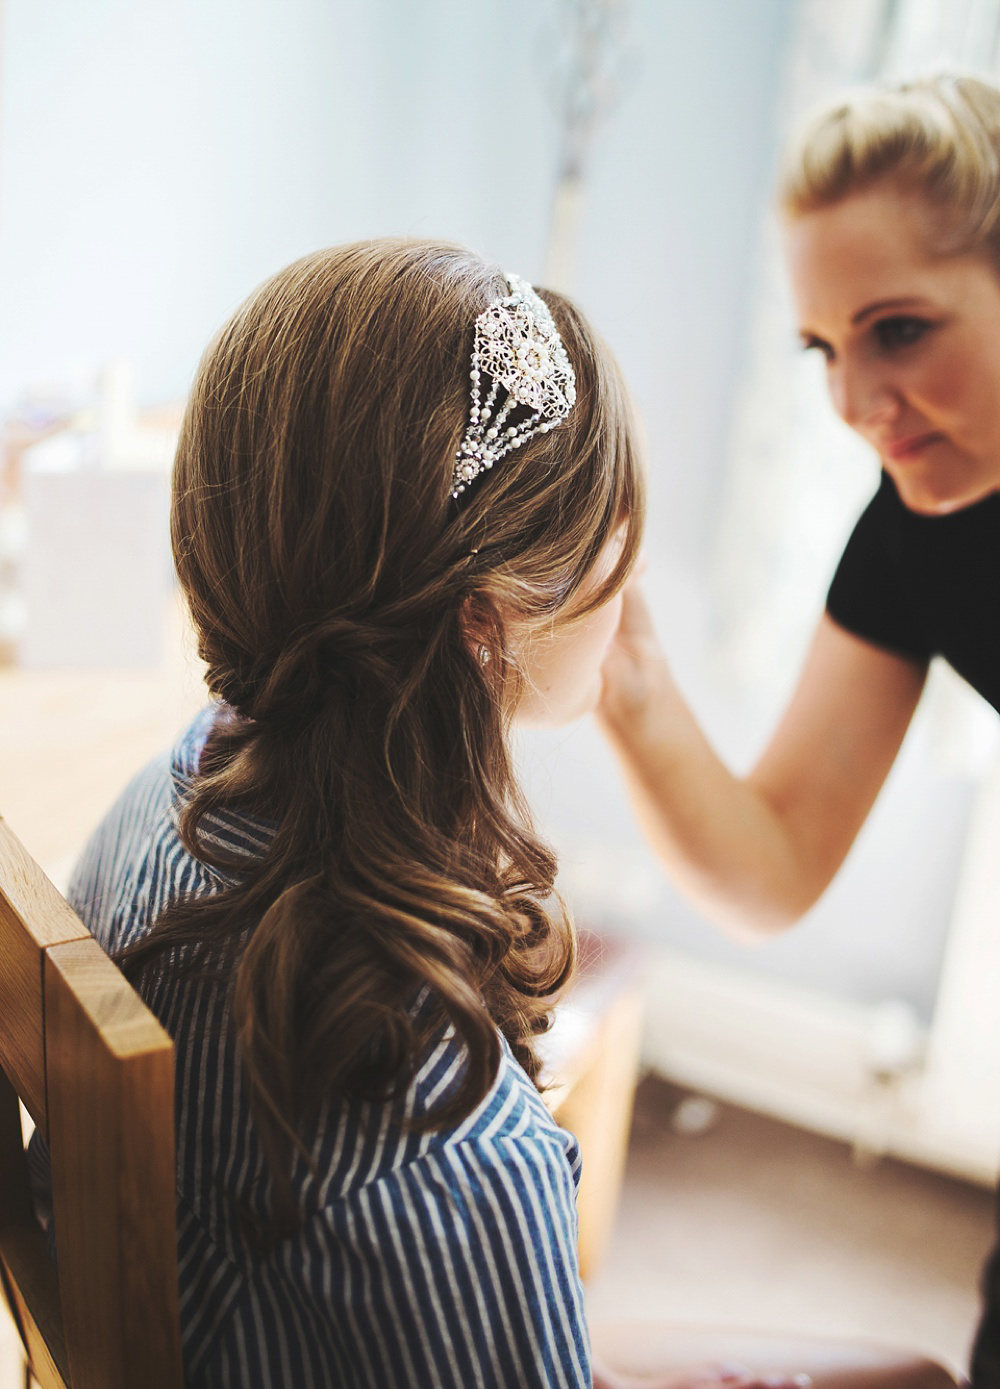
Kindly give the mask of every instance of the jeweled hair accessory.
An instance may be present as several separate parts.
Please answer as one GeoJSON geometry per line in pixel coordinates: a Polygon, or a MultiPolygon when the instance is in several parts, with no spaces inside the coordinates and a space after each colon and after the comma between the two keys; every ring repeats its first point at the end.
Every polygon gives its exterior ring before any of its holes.
{"type": "Polygon", "coordinates": [[[492,468],[498,460],[539,433],[548,432],[567,416],[576,399],[576,376],[548,307],[529,283],[514,275],[507,276],[510,295],[492,304],[477,317],[470,372],[471,400],[469,423],[454,463],[451,496],[456,499],[481,473],[492,468]],[[521,406],[530,414],[513,423],[510,416],[521,406]],[[498,408],[497,401],[501,389],[507,394],[498,408]]]}

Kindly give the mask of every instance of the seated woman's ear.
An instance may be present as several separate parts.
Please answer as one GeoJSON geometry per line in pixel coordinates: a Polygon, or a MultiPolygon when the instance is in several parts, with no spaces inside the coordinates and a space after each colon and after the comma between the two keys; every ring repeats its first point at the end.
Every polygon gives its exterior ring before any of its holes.
{"type": "Polygon", "coordinates": [[[495,598],[485,590],[478,590],[467,596],[462,605],[459,620],[470,651],[484,666],[498,661],[504,649],[504,626],[500,618],[495,598]]]}

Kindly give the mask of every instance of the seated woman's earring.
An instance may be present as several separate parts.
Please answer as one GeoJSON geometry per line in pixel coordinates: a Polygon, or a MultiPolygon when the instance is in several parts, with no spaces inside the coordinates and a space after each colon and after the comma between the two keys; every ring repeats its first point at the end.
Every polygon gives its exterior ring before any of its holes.
{"type": "Polygon", "coordinates": [[[478,659],[481,665],[485,666],[491,661],[491,653],[485,644],[480,644],[478,648],[478,659]]]}

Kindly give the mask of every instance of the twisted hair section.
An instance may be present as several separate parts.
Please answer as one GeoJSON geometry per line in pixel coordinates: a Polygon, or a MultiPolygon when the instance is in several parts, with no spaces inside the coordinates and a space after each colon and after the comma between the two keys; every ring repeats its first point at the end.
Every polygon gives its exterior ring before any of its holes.
{"type": "Polygon", "coordinates": [[[889,86],[862,89],[844,96],[814,113],[788,147],[779,186],[780,205],[792,216],[802,215],[884,182],[920,198],[939,213],[939,250],[943,255],[979,251],[1000,267],[1000,89],[991,83],[968,75],[942,73],[889,86]]]}
{"type": "Polygon", "coordinates": [[[522,680],[510,624],[555,618],[572,604],[609,537],[620,527],[625,537],[614,569],[584,606],[604,601],[624,582],[640,541],[645,498],[629,403],[611,354],[569,302],[546,296],[577,373],[579,399],[569,418],[482,477],[457,506],[450,496],[453,459],[467,422],[470,354],[475,317],[507,288],[495,266],[451,245],[400,240],[356,244],[309,256],[267,282],[242,306],[205,354],[187,410],[175,465],[172,535],[177,567],[219,710],[180,824],[183,841],[196,856],[236,879],[211,898],[176,902],[124,961],[133,973],[165,959],[231,972],[234,1021],[264,1148],[279,1178],[309,1118],[332,1096],[381,1097],[402,1087],[441,1027],[455,1028],[468,1057],[460,1083],[444,1105],[413,1122],[437,1125],[463,1118],[488,1093],[500,1061],[498,1027],[531,1077],[539,1074],[533,1044],[574,964],[574,934],[554,889],[556,860],[535,831],[516,778],[507,739],[522,680]],[[206,816],[220,808],[243,810],[275,824],[274,837],[261,859],[233,861],[205,831],[206,816]]]}

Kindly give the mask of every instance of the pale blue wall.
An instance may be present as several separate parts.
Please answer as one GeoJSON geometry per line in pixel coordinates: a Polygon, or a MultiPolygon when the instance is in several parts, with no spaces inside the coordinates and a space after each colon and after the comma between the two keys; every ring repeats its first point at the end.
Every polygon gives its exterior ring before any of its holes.
{"type": "MultiPolygon", "coordinates": [[[[124,354],[135,360],[141,393],[151,400],[183,393],[202,347],[228,310],[266,273],[345,230],[352,219],[338,215],[351,190],[370,182],[374,132],[364,50],[367,34],[354,16],[364,7],[291,0],[266,5],[235,0],[86,0],[6,0],[0,127],[0,401],[8,402],[27,382],[96,369],[109,356],[124,354]]],[[[367,205],[353,220],[361,232],[375,230],[367,205]]]]}
{"type": "MultiPolygon", "coordinates": [[[[182,393],[203,343],[237,300],[264,275],[315,245],[384,232],[442,235],[470,242],[531,277],[541,271],[556,143],[551,63],[544,49],[554,10],[552,1],[347,0],[6,0],[0,127],[0,406],[33,381],[92,370],[122,352],[136,361],[139,390],[147,400],[182,393]]],[[[623,97],[595,143],[578,291],[618,347],[643,405],[664,490],[662,517],[677,543],[705,542],[747,300],[746,269],[771,155],[770,108],[791,0],[634,0],[623,97]]]]}

